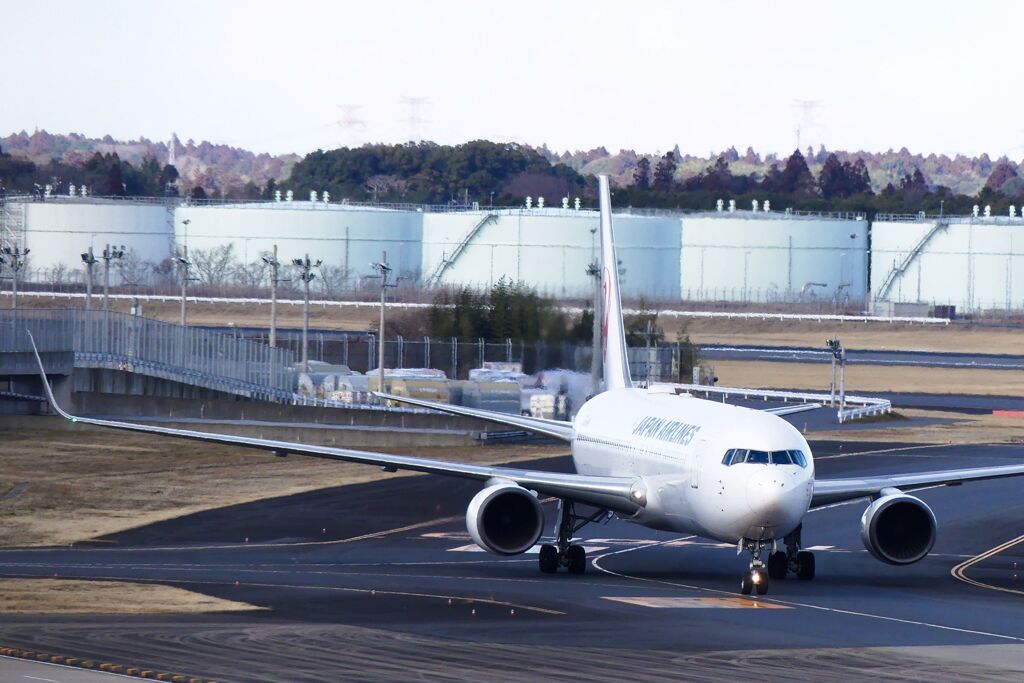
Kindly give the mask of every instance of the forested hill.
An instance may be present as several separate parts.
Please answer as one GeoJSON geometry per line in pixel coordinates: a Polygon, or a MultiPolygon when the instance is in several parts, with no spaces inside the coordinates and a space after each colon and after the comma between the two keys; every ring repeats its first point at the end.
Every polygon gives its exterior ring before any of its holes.
{"type": "Polygon", "coordinates": [[[62,193],[70,184],[87,185],[92,193],[105,195],[190,194],[198,198],[273,199],[276,190],[292,190],[297,200],[328,191],[333,201],[517,205],[527,198],[545,197],[548,206],[559,205],[563,197],[580,197],[587,206],[595,205],[593,174],[606,173],[612,176],[618,206],[712,210],[718,200],[733,200],[742,209],[769,200],[773,209],[793,209],[912,213],[968,213],[975,203],[1005,214],[1011,205],[1024,205],[1024,183],[1018,164],[1005,158],[922,156],[903,150],[878,154],[798,150],[783,158],[749,149],[741,155],[734,148],[706,157],[682,154],[677,149],[653,156],[626,150],[613,155],[603,149],[558,154],[546,148],[479,140],[451,146],[432,143],[378,144],[313,152],[300,159],[297,155],[272,156],[205,142],[181,142],[174,137],[175,167],[169,166],[169,145],[145,140],[127,142],[37,131],[0,137],[0,185],[11,192],[49,184],[62,193]]]}
{"type": "MultiPolygon", "coordinates": [[[[973,195],[980,191],[999,162],[1007,159],[992,159],[986,154],[975,156],[910,153],[906,148],[881,152],[827,150],[821,145],[817,151],[807,147],[802,153],[811,171],[817,175],[830,154],[834,154],[840,162],[855,162],[858,158],[863,160],[871,178],[873,191],[880,192],[890,183],[897,185],[904,176],[919,169],[933,184],[950,188],[955,193],[973,195]]],[[[613,154],[602,146],[587,151],[555,152],[543,146],[537,150],[553,163],[562,163],[585,175],[602,173],[608,174],[621,185],[630,184],[633,171],[640,158],[646,158],[653,164],[662,155],[625,150],[613,154]]],[[[672,150],[677,161],[677,172],[680,179],[694,176],[715,162],[720,156],[728,162],[734,174],[766,176],[773,164],[783,165],[786,159],[770,153],[762,155],[749,147],[743,153],[732,147],[720,152],[712,152],[705,156],[681,153],[678,146],[672,150]]],[[[1009,162],[1018,171],[1019,164],[1009,162]]]]}
{"type": "MultiPolygon", "coordinates": [[[[288,175],[293,164],[302,157],[295,154],[274,156],[204,141],[197,143],[190,139],[183,142],[173,135],[170,143],[156,142],[143,138],[133,141],[116,140],[108,135],[101,138],[90,138],[80,134],[51,134],[44,130],[38,130],[30,134],[24,131],[0,137],[0,147],[5,153],[33,162],[39,170],[35,182],[51,183],[60,170],[85,166],[97,153],[105,157],[114,156],[137,169],[145,165],[157,164],[162,168],[169,160],[171,143],[175,148],[175,165],[180,177],[181,189],[186,192],[198,185],[214,196],[226,195],[241,196],[247,183],[261,188],[271,179],[278,180],[288,175]],[[46,177],[42,170],[49,166],[55,172],[46,177]]],[[[10,189],[17,185],[10,176],[4,177],[0,172],[0,178],[10,189]]],[[[82,180],[71,179],[80,185],[82,180]]]]}
{"type": "Polygon", "coordinates": [[[550,201],[569,195],[581,195],[587,191],[587,183],[583,176],[564,164],[552,164],[535,149],[516,144],[473,141],[460,145],[450,146],[431,143],[384,145],[368,145],[360,148],[313,152],[295,165],[290,178],[283,183],[304,198],[310,190],[330,192],[332,197],[358,200],[408,202],[438,204],[453,202],[460,203],[500,204],[519,203],[525,196],[548,197],[550,201]]]}

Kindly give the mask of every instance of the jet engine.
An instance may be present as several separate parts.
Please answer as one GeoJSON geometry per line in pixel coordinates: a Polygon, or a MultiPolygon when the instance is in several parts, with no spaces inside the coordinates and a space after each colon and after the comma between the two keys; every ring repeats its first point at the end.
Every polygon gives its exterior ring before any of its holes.
{"type": "Polygon", "coordinates": [[[936,537],[936,519],[930,508],[922,500],[893,489],[891,494],[885,492],[866,509],[861,520],[861,538],[866,549],[879,560],[894,565],[907,565],[923,559],[933,547],[936,537]]]}
{"type": "Polygon", "coordinates": [[[500,483],[483,488],[470,502],[467,512],[467,528],[473,541],[487,551],[501,555],[514,555],[523,553],[532,547],[540,537],[544,523],[543,511],[537,497],[525,489],[513,483],[500,483]]]}

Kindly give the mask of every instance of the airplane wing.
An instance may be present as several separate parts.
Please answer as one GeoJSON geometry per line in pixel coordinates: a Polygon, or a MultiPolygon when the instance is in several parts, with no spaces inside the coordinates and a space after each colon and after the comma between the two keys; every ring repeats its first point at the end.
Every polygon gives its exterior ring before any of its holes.
{"type": "Polygon", "coordinates": [[[779,416],[784,416],[817,409],[822,407],[822,404],[801,404],[789,406],[784,406],[764,409],[762,412],[767,412],[779,416]]]}
{"type": "Polygon", "coordinates": [[[568,442],[572,441],[574,437],[574,429],[572,423],[510,414],[482,409],[471,408],[400,396],[378,392],[373,393],[380,398],[456,415],[472,417],[522,429],[568,442]]]}
{"type": "Polygon", "coordinates": [[[337,448],[257,438],[230,435],[76,416],[66,412],[55,399],[33,339],[29,332],[47,399],[55,411],[71,422],[127,431],[155,434],[204,442],[244,447],[268,451],[279,456],[291,454],[380,466],[385,471],[406,470],[464,478],[485,482],[492,480],[510,481],[542,494],[571,500],[630,515],[636,513],[644,504],[643,490],[636,479],[629,477],[606,477],[546,472],[506,467],[486,466],[416,457],[337,448]]]}
{"type": "Polygon", "coordinates": [[[1024,476],[1024,465],[1007,465],[1000,466],[890,475],[861,478],[849,478],[815,481],[811,505],[811,509],[855,499],[875,496],[884,489],[891,488],[907,491],[936,486],[955,486],[966,482],[1017,476],[1024,476]]]}

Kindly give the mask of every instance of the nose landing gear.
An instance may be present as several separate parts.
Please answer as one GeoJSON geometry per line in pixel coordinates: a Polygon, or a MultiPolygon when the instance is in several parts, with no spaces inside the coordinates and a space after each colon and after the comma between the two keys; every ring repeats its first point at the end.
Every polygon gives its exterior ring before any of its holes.
{"type": "Polygon", "coordinates": [[[759,595],[767,595],[768,589],[769,571],[761,560],[761,554],[767,545],[766,541],[761,540],[741,539],[738,552],[745,550],[751,554],[750,568],[742,575],[740,591],[742,595],[749,595],[754,592],[759,595]]]}

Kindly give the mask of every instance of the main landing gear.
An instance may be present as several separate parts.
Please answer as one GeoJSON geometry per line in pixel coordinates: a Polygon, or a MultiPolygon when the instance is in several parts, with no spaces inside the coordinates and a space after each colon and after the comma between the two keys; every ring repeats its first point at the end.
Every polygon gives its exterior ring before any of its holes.
{"type": "Polygon", "coordinates": [[[575,506],[572,501],[562,500],[559,505],[559,514],[556,526],[556,545],[545,544],[540,547],[539,558],[539,570],[544,573],[556,573],[559,567],[566,567],[570,574],[585,574],[587,562],[585,549],[580,545],[570,544],[574,534],[588,524],[608,515],[606,510],[598,510],[589,516],[580,516],[575,513],[575,506]]]}
{"type": "Polygon", "coordinates": [[[741,594],[750,595],[753,591],[762,596],[767,593],[769,578],[781,580],[786,578],[788,573],[793,573],[799,580],[813,580],[815,573],[815,558],[812,552],[801,549],[801,526],[796,529],[784,538],[786,551],[775,550],[769,554],[766,564],[761,562],[761,553],[767,545],[767,541],[757,541],[746,539],[741,540],[741,550],[746,549],[751,555],[750,569],[743,575],[741,582],[741,594]]]}

